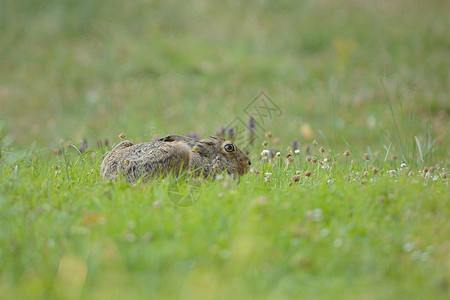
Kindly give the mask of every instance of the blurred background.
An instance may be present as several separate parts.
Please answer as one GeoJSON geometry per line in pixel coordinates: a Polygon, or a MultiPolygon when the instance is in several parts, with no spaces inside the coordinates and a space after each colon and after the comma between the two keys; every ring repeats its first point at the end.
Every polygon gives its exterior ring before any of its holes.
{"type": "Polygon", "coordinates": [[[243,112],[260,91],[265,91],[283,111],[282,116],[271,121],[266,127],[287,144],[294,138],[303,143],[316,139],[322,144],[329,143],[343,149],[350,145],[364,149],[369,147],[380,149],[391,142],[417,137],[421,142],[447,147],[448,114],[450,110],[448,77],[450,39],[448,33],[449,1],[429,1],[411,0],[375,1],[349,0],[273,1],[165,1],[136,0],[132,1],[50,0],[1,0],[0,5],[0,122],[3,147],[28,148],[34,143],[42,147],[57,148],[61,139],[77,142],[86,137],[89,141],[107,138],[116,143],[118,134],[122,132],[135,141],[150,140],[156,135],[197,133],[201,136],[208,136],[237,117],[247,118],[243,112]]]}

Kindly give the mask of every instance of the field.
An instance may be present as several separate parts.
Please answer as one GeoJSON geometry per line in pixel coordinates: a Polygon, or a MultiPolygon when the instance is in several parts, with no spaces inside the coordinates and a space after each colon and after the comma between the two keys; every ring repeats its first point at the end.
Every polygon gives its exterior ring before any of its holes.
{"type": "Polygon", "coordinates": [[[364,1],[360,0],[272,1],[109,1],[65,0],[59,1],[0,1],[0,299],[434,299],[447,299],[450,295],[450,217],[448,177],[449,76],[448,1],[364,1]],[[253,169],[238,181],[222,175],[215,182],[171,177],[149,183],[108,182],[99,177],[99,167],[105,154],[120,140],[119,133],[138,143],[171,134],[209,136],[222,129],[234,128],[236,145],[249,151],[253,169]],[[251,117],[257,122],[254,128],[247,129],[251,117]]]}

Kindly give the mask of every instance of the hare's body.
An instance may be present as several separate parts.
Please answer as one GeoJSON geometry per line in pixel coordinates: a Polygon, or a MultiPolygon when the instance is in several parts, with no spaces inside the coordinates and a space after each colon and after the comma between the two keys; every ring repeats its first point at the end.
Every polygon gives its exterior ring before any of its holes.
{"type": "Polygon", "coordinates": [[[123,174],[128,182],[133,182],[139,178],[151,179],[156,176],[164,176],[170,173],[177,175],[184,171],[191,170],[197,176],[211,177],[214,178],[216,174],[226,170],[229,174],[236,175],[242,175],[248,172],[250,163],[249,157],[236,147],[233,143],[218,137],[212,137],[200,140],[194,138],[178,136],[168,136],[157,141],[135,144],[130,141],[123,141],[110,151],[103,161],[100,169],[100,173],[103,178],[108,178],[112,180],[116,180],[119,174],[123,174]]]}

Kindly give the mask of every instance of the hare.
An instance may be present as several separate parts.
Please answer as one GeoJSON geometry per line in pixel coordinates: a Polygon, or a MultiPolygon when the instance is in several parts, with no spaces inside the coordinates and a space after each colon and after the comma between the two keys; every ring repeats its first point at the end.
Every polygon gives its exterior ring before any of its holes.
{"type": "Polygon", "coordinates": [[[238,148],[235,144],[220,137],[212,136],[206,139],[199,139],[175,135],[171,135],[154,142],[147,142],[136,144],[127,140],[120,143],[106,155],[102,163],[100,169],[100,174],[103,179],[117,180],[119,174],[123,174],[128,182],[135,182],[138,178],[151,179],[157,176],[165,176],[170,173],[177,175],[185,171],[192,171],[194,176],[201,176],[214,179],[217,174],[224,171],[231,175],[236,176],[243,175],[248,172],[251,164],[249,157],[238,148]]]}

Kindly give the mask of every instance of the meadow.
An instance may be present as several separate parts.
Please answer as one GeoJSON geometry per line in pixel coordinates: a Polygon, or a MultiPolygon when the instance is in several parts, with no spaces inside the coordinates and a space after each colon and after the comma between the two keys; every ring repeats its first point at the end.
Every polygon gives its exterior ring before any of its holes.
{"type": "Polygon", "coordinates": [[[0,1],[0,299],[449,299],[450,242],[448,173],[449,75],[448,3],[444,1],[381,1],[345,0],[291,1],[110,1],[64,0],[60,1],[0,1]],[[226,137],[233,127],[237,145],[249,151],[253,169],[238,181],[223,175],[214,182],[171,177],[149,183],[108,182],[99,177],[99,167],[104,156],[124,135],[137,143],[172,134],[206,136],[223,133],[226,137]],[[251,117],[257,126],[247,126],[251,117]]]}

